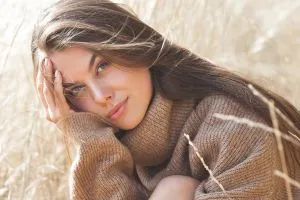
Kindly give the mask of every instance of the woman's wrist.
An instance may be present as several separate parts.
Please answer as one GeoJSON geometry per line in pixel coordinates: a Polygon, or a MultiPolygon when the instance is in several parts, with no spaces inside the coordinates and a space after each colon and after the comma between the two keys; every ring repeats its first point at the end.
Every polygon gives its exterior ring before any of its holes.
{"type": "Polygon", "coordinates": [[[56,127],[61,131],[68,136],[72,138],[76,141],[80,143],[82,142],[86,142],[91,139],[94,138],[101,136],[100,130],[103,129],[109,129],[111,130],[101,131],[102,132],[110,133],[113,135],[118,129],[110,126],[103,121],[100,116],[97,115],[93,113],[83,112],[76,112],[62,118],[56,123],[56,127]]]}

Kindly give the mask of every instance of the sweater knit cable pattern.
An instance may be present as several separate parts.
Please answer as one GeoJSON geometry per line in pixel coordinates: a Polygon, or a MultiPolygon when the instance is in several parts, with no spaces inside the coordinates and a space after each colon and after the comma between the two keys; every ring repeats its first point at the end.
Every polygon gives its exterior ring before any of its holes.
{"type": "Polygon", "coordinates": [[[195,100],[171,101],[156,92],[144,118],[140,124],[132,130],[126,131],[120,140],[115,135],[116,130],[102,122],[101,118],[95,114],[83,112],[72,114],[58,122],[57,126],[60,130],[74,138],[79,145],[77,155],[72,165],[71,176],[71,200],[123,200],[148,199],[160,180],[171,175],[182,175],[194,177],[201,182],[194,192],[194,200],[231,199],[267,200],[271,199],[280,200],[287,199],[284,183],[282,179],[275,176],[273,171],[281,169],[275,137],[261,129],[216,118],[213,114],[218,113],[246,118],[256,122],[266,123],[257,113],[227,95],[211,95],[197,102],[195,100]],[[226,192],[222,191],[220,187],[209,175],[194,150],[183,135],[188,134],[216,179],[220,182],[226,192]]]}

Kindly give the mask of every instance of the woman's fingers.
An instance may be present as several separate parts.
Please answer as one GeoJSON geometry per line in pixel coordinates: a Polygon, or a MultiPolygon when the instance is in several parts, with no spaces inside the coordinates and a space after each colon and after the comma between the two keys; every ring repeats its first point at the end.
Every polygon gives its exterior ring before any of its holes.
{"type": "Polygon", "coordinates": [[[62,79],[60,72],[57,70],[56,69],[55,73],[54,90],[56,98],[56,99],[58,102],[56,103],[63,103],[67,104],[64,94],[63,95],[62,79]]]}
{"type": "Polygon", "coordinates": [[[52,62],[48,59],[46,57],[44,67],[44,79],[46,84],[46,88],[50,90],[51,93],[50,94],[52,95],[54,83],[53,75],[52,62]]]}
{"type": "Polygon", "coordinates": [[[52,121],[55,116],[56,108],[53,92],[53,75],[52,64],[50,60],[46,58],[45,62],[44,79],[43,92],[45,101],[47,105],[47,119],[51,121],[52,121]]]}
{"type": "Polygon", "coordinates": [[[47,106],[47,111],[51,119],[53,117],[55,110],[55,102],[53,98],[52,92],[47,86],[47,82],[45,79],[43,92],[47,106]]]}
{"type": "Polygon", "coordinates": [[[60,73],[57,69],[55,72],[54,90],[55,104],[60,107],[60,111],[62,115],[63,114],[69,110],[69,106],[67,102],[63,93],[62,78],[60,73]]]}
{"type": "Polygon", "coordinates": [[[42,70],[41,68],[43,67],[41,67],[43,63],[43,61],[39,63],[39,64],[36,80],[36,87],[38,95],[46,111],[47,109],[47,104],[45,100],[43,92],[44,86],[44,78],[41,71],[42,70]]]}
{"type": "Polygon", "coordinates": [[[63,92],[62,79],[61,73],[57,70],[55,72],[54,89],[54,95],[55,103],[58,109],[58,117],[62,117],[71,113],[76,112],[72,109],[71,109],[65,97],[63,92]]]}

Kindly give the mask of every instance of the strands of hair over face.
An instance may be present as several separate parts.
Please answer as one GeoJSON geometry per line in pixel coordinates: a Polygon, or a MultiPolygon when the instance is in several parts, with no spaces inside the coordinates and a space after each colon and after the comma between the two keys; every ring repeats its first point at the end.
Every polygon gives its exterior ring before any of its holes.
{"type": "MultiPolygon", "coordinates": [[[[212,93],[224,93],[233,97],[246,104],[258,112],[272,127],[272,121],[270,116],[269,107],[248,88],[248,84],[251,84],[267,98],[274,101],[275,106],[295,125],[292,126],[284,120],[281,116],[277,116],[279,124],[279,128],[282,133],[287,134],[292,133],[300,138],[300,115],[298,110],[283,98],[246,79],[241,77],[218,66],[169,41],[155,30],[144,23],[133,13],[114,3],[104,0],[65,0],[58,2],[44,11],[37,22],[34,31],[32,39],[32,56],[34,64],[34,77],[36,77],[40,52],[50,53],[54,51],[58,51],[73,46],[81,46],[99,54],[108,60],[112,60],[117,63],[130,67],[138,66],[135,64],[142,64],[149,67],[151,72],[156,90],[166,97],[173,100],[190,99],[200,99],[212,93]]],[[[292,166],[292,162],[297,163],[300,167],[300,149],[296,146],[285,140],[284,139],[283,143],[288,161],[288,166],[292,166]]],[[[292,174],[295,169],[290,169],[292,174]]]]}

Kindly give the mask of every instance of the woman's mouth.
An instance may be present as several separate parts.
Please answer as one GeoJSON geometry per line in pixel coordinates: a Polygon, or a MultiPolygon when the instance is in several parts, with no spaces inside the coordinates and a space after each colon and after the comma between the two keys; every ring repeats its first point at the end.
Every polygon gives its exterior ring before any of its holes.
{"type": "Polygon", "coordinates": [[[128,96],[125,101],[124,101],[118,105],[114,106],[118,108],[113,108],[113,112],[111,112],[109,117],[111,120],[115,120],[119,118],[124,112],[125,109],[127,105],[128,100],[128,96]]]}

